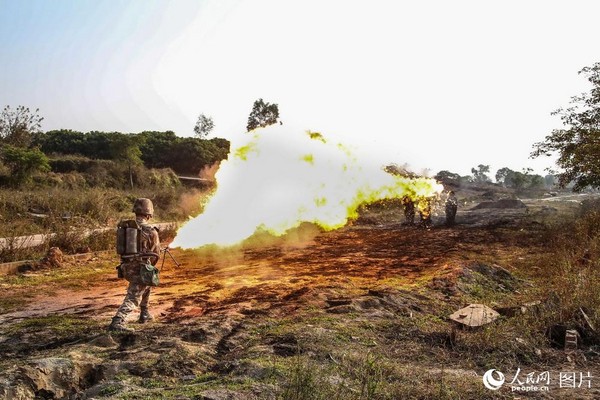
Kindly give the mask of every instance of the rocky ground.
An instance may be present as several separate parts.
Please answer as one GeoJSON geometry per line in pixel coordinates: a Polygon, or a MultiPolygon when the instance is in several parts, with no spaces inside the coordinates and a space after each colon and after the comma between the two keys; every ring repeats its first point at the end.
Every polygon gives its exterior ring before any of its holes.
{"type": "Polygon", "coordinates": [[[550,303],[534,289],[539,284],[540,258],[545,252],[538,219],[571,212],[574,203],[524,202],[525,207],[500,208],[461,206],[456,227],[446,228],[441,217],[434,218],[434,228],[426,230],[402,224],[399,209],[367,210],[356,223],[334,232],[323,232],[309,225],[303,226],[283,238],[257,237],[236,249],[172,250],[181,265],[177,267],[167,258],[161,273],[161,285],[153,291],[151,302],[156,321],[141,326],[131,315],[132,334],[109,334],[105,329],[125,294],[126,282],[115,278],[116,255],[100,254],[88,259],[64,263],[61,267],[0,278],[0,355],[0,399],[97,398],[134,399],[259,399],[532,398],[600,398],[600,352],[592,345],[566,353],[561,346],[541,339],[535,321],[550,303]],[[490,369],[503,370],[508,381],[527,377],[538,378],[545,371],[552,378],[547,391],[515,392],[506,384],[496,391],[485,388],[481,376],[490,369]],[[463,329],[448,319],[449,314],[471,303],[483,303],[504,313],[497,321],[478,329],[463,329]],[[599,378],[580,379],[578,389],[559,386],[559,377],[569,371],[599,378]]]}

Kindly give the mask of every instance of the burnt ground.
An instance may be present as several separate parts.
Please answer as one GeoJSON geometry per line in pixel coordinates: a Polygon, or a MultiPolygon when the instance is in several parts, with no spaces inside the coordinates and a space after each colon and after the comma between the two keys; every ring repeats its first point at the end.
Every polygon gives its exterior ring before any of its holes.
{"type": "MultiPolygon", "coordinates": [[[[350,399],[427,398],[517,398],[507,386],[495,392],[484,387],[480,376],[489,369],[503,370],[511,380],[518,367],[525,373],[579,371],[600,376],[599,360],[591,350],[568,353],[542,342],[528,328],[531,316],[503,317],[483,329],[459,329],[446,317],[467,304],[480,302],[495,308],[519,305],[539,299],[531,273],[545,251],[540,224],[530,217],[547,213],[547,206],[530,204],[527,210],[460,211],[457,226],[447,229],[437,217],[431,230],[399,224],[396,211],[371,210],[352,225],[333,232],[323,232],[306,224],[283,238],[257,237],[236,249],[171,250],[181,265],[177,267],[167,258],[161,273],[161,285],[152,292],[151,309],[158,321],[143,325],[134,322],[138,315],[131,315],[132,334],[109,334],[104,330],[124,296],[126,282],[115,278],[116,256],[103,254],[85,261],[67,264],[58,270],[45,270],[3,279],[0,345],[2,373],[0,393],[5,398],[55,398],[300,399],[333,397],[350,399]]],[[[550,387],[552,396],[546,393],[519,393],[520,398],[597,398],[599,380],[588,388],[570,389],[550,387]]]]}

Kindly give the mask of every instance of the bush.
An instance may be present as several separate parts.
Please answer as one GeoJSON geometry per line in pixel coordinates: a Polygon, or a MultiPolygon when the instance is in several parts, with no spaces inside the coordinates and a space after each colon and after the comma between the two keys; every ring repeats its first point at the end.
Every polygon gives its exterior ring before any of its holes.
{"type": "MultiPolygon", "coordinates": [[[[584,203],[576,218],[565,221],[561,221],[547,230],[545,241],[550,249],[543,261],[542,273],[545,279],[545,284],[541,290],[541,295],[547,299],[547,306],[544,314],[546,327],[557,325],[563,325],[574,329],[582,327],[582,310],[591,318],[592,325],[599,326],[600,320],[600,201],[584,203]]],[[[592,342],[600,344],[600,331],[586,338],[592,342]]]]}

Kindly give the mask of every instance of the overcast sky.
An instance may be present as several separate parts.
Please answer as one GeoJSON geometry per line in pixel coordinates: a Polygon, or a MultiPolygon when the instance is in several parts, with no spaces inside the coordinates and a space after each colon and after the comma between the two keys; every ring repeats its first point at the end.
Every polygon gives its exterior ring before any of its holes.
{"type": "Polygon", "coordinates": [[[138,132],[145,130],[172,130],[181,136],[191,136],[196,119],[201,112],[212,117],[216,126],[211,136],[227,137],[234,132],[244,131],[253,102],[259,98],[278,104],[283,124],[318,131],[370,154],[374,161],[407,163],[416,170],[428,168],[434,173],[442,169],[465,174],[478,164],[490,164],[492,169],[533,167],[538,173],[553,163],[549,159],[529,160],[532,145],[560,126],[560,119],[549,114],[558,107],[567,105],[570,97],[588,89],[587,82],[577,71],[600,60],[599,1],[445,1],[210,0],[204,1],[0,0],[0,105],[39,107],[44,130],[60,129],[138,132]]]}

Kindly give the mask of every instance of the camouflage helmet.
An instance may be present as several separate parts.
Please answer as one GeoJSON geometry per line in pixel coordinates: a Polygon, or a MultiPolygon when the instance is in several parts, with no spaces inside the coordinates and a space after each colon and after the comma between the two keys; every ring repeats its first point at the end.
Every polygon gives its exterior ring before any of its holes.
{"type": "Polygon", "coordinates": [[[151,200],[146,198],[139,198],[135,200],[132,211],[137,215],[148,215],[153,216],[154,212],[153,204],[151,200]]]}

